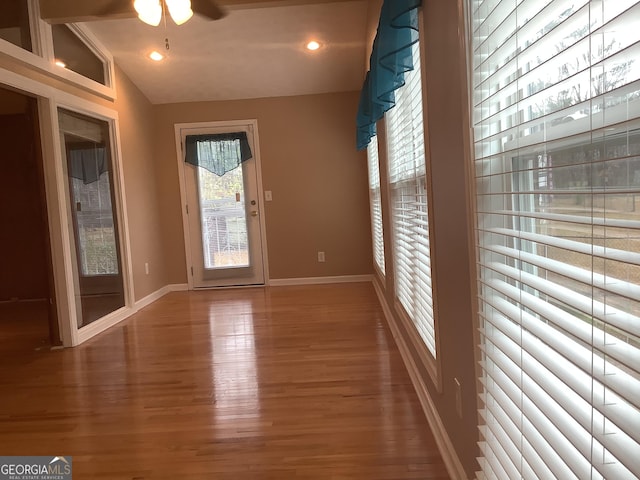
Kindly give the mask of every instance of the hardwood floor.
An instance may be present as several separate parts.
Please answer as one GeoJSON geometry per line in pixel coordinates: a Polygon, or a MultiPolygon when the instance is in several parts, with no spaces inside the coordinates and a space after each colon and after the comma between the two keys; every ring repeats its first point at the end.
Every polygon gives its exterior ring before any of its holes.
{"type": "Polygon", "coordinates": [[[295,287],[280,287],[171,293],[102,335],[72,350],[0,353],[0,455],[71,455],[75,479],[179,479],[183,480],[220,479],[442,479],[449,478],[370,283],[295,287]]]}
{"type": "Polygon", "coordinates": [[[36,349],[50,349],[48,315],[48,309],[47,300],[40,301],[0,302],[0,361],[4,362],[4,357],[12,353],[15,354],[36,349]]]}

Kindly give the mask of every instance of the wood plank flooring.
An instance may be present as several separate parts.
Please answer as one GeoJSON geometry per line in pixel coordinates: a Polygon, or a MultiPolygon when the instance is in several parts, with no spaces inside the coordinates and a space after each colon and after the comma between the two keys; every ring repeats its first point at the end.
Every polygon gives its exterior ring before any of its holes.
{"type": "Polygon", "coordinates": [[[72,455],[75,479],[188,480],[217,479],[396,479],[442,479],[449,478],[370,283],[295,287],[279,287],[171,293],[109,331],[76,348],[59,351],[4,351],[0,346],[0,455],[72,455]]]}

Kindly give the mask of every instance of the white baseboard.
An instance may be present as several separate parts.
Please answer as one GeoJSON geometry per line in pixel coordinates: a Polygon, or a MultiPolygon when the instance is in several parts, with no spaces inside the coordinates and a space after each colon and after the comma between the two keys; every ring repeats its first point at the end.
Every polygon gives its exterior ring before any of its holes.
{"type": "Polygon", "coordinates": [[[124,307],[107,315],[106,316],[87,325],[77,330],[77,343],[72,346],[77,346],[114,326],[127,318],[136,312],[135,308],[124,307]]]}
{"type": "Polygon", "coordinates": [[[154,302],[170,292],[180,291],[184,291],[188,290],[188,284],[170,284],[163,287],[141,299],[135,302],[133,309],[136,312],[154,302]]]}
{"type": "Polygon", "coordinates": [[[281,286],[304,285],[326,284],[337,283],[347,283],[368,282],[372,282],[373,278],[373,275],[350,275],[348,276],[336,276],[314,277],[292,278],[274,279],[270,279],[268,283],[269,286],[281,286]]]}
{"type": "Polygon", "coordinates": [[[188,289],[187,284],[171,284],[165,286],[135,302],[131,308],[122,308],[111,314],[78,330],[78,336],[76,346],[103,332],[134,314],[140,310],[156,301],[168,293],[175,291],[184,291],[188,289]]]}
{"type": "Polygon", "coordinates": [[[460,480],[466,480],[468,477],[448,435],[427,388],[403,337],[401,334],[395,319],[377,282],[373,281],[374,288],[393,336],[420,402],[426,418],[433,433],[439,450],[451,479],[460,480]]]}
{"type": "Polygon", "coordinates": [[[133,310],[136,312],[145,307],[149,305],[168,293],[169,293],[169,286],[165,286],[139,300],[134,303],[133,310]]]}

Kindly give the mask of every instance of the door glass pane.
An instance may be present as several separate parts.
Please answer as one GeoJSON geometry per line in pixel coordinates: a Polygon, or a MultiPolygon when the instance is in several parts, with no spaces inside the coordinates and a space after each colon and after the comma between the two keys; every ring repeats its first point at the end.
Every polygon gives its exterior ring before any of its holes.
{"type": "Polygon", "coordinates": [[[60,131],[64,149],[69,188],[69,202],[72,221],[74,247],[73,251],[78,323],[79,327],[86,325],[124,306],[124,290],[115,206],[109,131],[109,123],[59,109],[60,131]]]}
{"type": "Polygon", "coordinates": [[[26,50],[32,51],[27,0],[2,0],[0,3],[0,38],[5,40],[26,50]]]}
{"type": "Polygon", "coordinates": [[[53,39],[54,53],[57,61],[62,63],[68,69],[104,85],[105,83],[105,64],[68,26],[60,24],[55,24],[51,26],[53,39]]]}
{"type": "Polygon", "coordinates": [[[213,269],[249,266],[249,259],[243,171],[242,164],[221,177],[203,168],[198,168],[198,186],[203,246],[204,268],[209,270],[213,269]]]}

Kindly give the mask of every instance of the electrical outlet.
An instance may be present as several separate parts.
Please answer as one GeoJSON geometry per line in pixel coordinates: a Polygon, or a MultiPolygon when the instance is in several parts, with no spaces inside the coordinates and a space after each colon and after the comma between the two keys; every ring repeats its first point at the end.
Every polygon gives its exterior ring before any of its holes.
{"type": "Polygon", "coordinates": [[[318,251],[317,256],[318,258],[318,262],[322,263],[325,262],[325,252],[319,251],[318,251]]]}
{"type": "Polygon", "coordinates": [[[458,379],[454,377],[455,389],[455,399],[456,411],[460,419],[461,417],[462,419],[462,400],[461,385],[458,379]]]}

